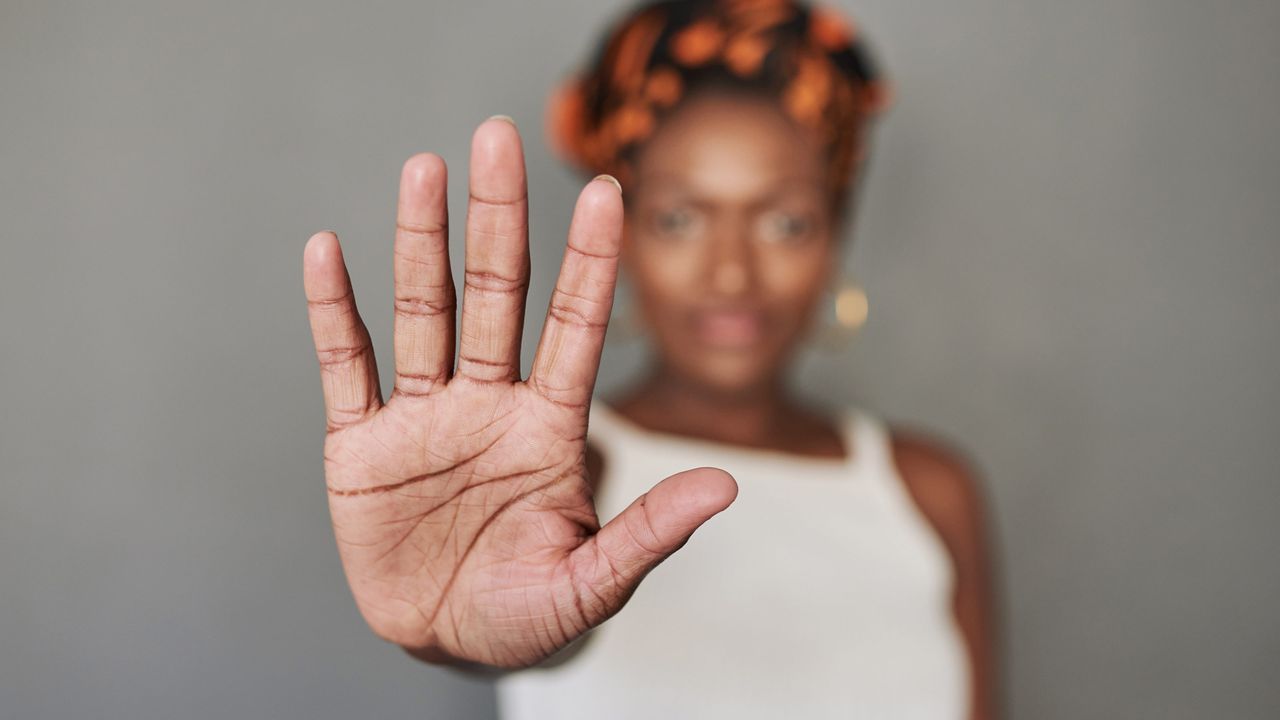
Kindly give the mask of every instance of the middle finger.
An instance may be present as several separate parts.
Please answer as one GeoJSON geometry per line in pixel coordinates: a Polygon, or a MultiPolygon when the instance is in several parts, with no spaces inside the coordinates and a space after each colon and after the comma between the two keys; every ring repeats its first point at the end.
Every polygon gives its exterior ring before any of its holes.
{"type": "Polygon", "coordinates": [[[481,381],[516,381],[519,376],[520,346],[529,273],[529,254],[527,238],[527,185],[521,141],[516,126],[507,118],[491,118],[480,125],[473,137],[470,165],[470,196],[467,215],[464,285],[457,374],[481,381]]]}

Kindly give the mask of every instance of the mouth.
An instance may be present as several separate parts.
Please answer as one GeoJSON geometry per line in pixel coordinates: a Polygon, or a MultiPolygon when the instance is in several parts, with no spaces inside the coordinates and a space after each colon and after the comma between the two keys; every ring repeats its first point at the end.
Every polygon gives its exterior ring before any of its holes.
{"type": "Polygon", "coordinates": [[[761,311],[739,308],[719,308],[693,311],[692,326],[696,337],[701,344],[718,349],[733,350],[749,349],[759,344],[764,337],[765,325],[765,317],[761,311]]]}

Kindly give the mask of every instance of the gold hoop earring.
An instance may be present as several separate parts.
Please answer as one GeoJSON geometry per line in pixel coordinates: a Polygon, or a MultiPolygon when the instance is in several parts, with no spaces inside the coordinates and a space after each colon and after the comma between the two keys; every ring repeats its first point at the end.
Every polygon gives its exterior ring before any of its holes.
{"type": "Polygon", "coordinates": [[[828,349],[837,350],[845,348],[869,319],[869,301],[866,293],[861,286],[850,280],[844,280],[833,289],[832,296],[827,306],[827,319],[818,337],[819,344],[828,349]]]}

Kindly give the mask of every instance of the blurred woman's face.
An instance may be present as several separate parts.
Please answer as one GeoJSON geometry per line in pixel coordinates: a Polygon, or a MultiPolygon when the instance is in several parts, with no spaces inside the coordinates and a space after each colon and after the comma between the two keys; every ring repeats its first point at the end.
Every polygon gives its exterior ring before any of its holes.
{"type": "Polygon", "coordinates": [[[722,392],[747,392],[775,381],[806,332],[836,263],[834,217],[826,188],[823,146],[813,134],[795,125],[771,102],[742,95],[716,93],[693,96],[666,120],[635,156],[635,182],[628,195],[624,262],[647,327],[665,368],[686,380],[722,392]]]}

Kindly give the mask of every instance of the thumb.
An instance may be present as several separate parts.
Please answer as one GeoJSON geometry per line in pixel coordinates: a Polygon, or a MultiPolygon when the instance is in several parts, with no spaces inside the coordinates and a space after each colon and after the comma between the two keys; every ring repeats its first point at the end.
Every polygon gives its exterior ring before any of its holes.
{"type": "Polygon", "coordinates": [[[614,614],[622,607],[645,575],[667,557],[684,545],[698,527],[730,505],[736,497],[738,489],[735,480],[725,471],[714,468],[699,468],[678,473],[660,482],[607,524],[590,540],[575,550],[571,557],[576,583],[574,589],[579,607],[588,626],[595,626],[614,614]]]}

